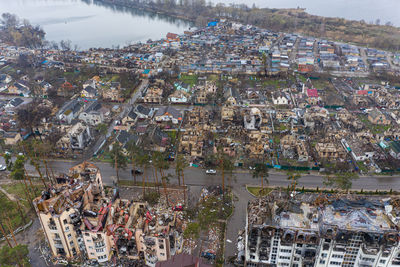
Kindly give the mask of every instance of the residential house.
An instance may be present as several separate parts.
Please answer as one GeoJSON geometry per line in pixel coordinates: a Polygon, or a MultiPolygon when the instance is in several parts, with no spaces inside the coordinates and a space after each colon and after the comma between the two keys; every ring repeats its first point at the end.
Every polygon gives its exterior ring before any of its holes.
{"type": "Polygon", "coordinates": [[[272,94],[272,98],[274,106],[275,105],[288,105],[289,101],[285,95],[286,94],[284,94],[280,92],[276,92],[272,94]]]}
{"type": "Polygon", "coordinates": [[[8,88],[8,84],[1,82],[0,83],[0,92],[3,92],[7,90],[8,88]]]}
{"type": "Polygon", "coordinates": [[[324,143],[318,143],[315,145],[315,149],[318,155],[322,160],[335,161],[342,159],[342,160],[345,159],[346,153],[342,146],[339,146],[338,144],[331,142],[326,142],[324,143]]]}
{"type": "Polygon", "coordinates": [[[204,104],[208,102],[207,97],[207,92],[204,90],[197,90],[197,91],[194,98],[194,102],[197,104],[204,104]]]}
{"type": "Polygon", "coordinates": [[[129,150],[129,148],[128,146],[130,142],[132,142],[137,145],[139,142],[139,135],[130,133],[130,132],[123,130],[119,132],[117,137],[116,139],[122,148],[125,154],[128,154],[129,150]]]}
{"type": "Polygon", "coordinates": [[[227,105],[223,105],[221,109],[221,120],[224,121],[233,121],[235,114],[235,110],[233,106],[227,105]]]}
{"type": "Polygon", "coordinates": [[[22,104],[25,101],[23,100],[22,99],[17,97],[18,98],[14,98],[9,101],[5,106],[5,108],[15,108],[22,104]]]}
{"type": "Polygon", "coordinates": [[[102,97],[104,99],[110,101],[122,102],[124,99],[123,100],[122,90],[117,88],[118,87],[109,87],[111,88],[106,88],[101,91],[102,97]]]}
{"type": "Polygon", "coordinates": [[[375,151],[374,147],[370,144],[363,144],[359,139],[351,138],[347,140],[343,138],[341,141],[342,144],[345,149],[351,156],[355,161],[364,161],[370,159],[374,156],[375,152],[375,151]]]}
{"type": "Polygon", "coordinates": [[[79,115],[79,119],[89,125],[94,126],[104,122],[109,114],[109,111],[105,108],[102,107],[102,104],[97,101],[92,101],[94,102],[89,102],[83,110],[79,115]]]}
{"type": "Polygon", "coordinates": [[[375,108],[373,110],[368,113],[368,119],[371,123],[375,124],[384,125],[390,125],[391,123],[390,119],[387,118],[385,114],[384,114],[379,110],[375,108]]]}
{"type": "Polygon", "coordinates": [[[318,104],[318,102],[320,99],[318,92],[318,90],[316,89],[307,89],[306,92],[308,98],[307,100],[310,105],[314,105],[318,104]]]}
{"type": "Polygon", "coordinates": [[[174,104],[175,103],[177,104],[188,103],[190,95],[184,91],[177,90],[169,96],[168,99],[169,102],[174,104]]]}
{"type": "Polygon", "coordinates": [[[393,141],[391,142],[390,142],[389,146],[390,152],[389,152],[392,157],[396,159],[400,160],[400,141],[393,141]]]}
{"type": "Polygon", "coordinates": [[[73,119],[77,118],[81,110],[82,106],[80,102],[79,102],[75,99],[68,101],[63,107],[59,108],[61,109],[57,112],[56,117],[57,119],[63,123],[67,123],[69,124],[71,123],[73,119]]]}
{"type": "Polygon", "coordinates": [[[75,93],[74,92],[75,87],[70,83],[66,81],[65,81],[61,84],[62,85],[58,87],[57,91],[57,95],[60,96],[66,97],[71,96],[75,93]]]}
{"type": "Polygon", "coordinates": [[[176,89],[176,90],[181,91],[185,91],[183,92],[189,93],[191,89],[191,86],[188,84],[181,82],[175,82],[174,85],[176,89]]]}
{"type": "Polygon", "coordinates": [[[167,38],[167,42],[175,42],[179,41],[179,35],[174,33],[168,32],[166,36],[167,38]]]}
{"type": "Polygon", "coordinates": [[[12,81],[12,77],[8,74],[0,74],[0,83],[8,84],[12,81]]]}
{"type": "Polygon", "coordinates": [[[226,99],[225,104],[230,105],[237,105],[239,99],[238,94],[236,90],[230,87],[225,89],[224,98],[226,99]]]}
{"type": "Polygon", "coordinates": [[[181,112],[174,108],[170,106],[163,106],[158,108],[155,114],[154,119],[157,122],[172,122],[173,124],[177,124],[181,121],[182,121],[183,116],[181,112]]]}
{"type": "Polygon", "coordinates": [[[201,126],[197,125],[193,127],[186,127],[184,133],[183,131],[181,135],[180,142],[179,151],[182,152],[186,153],[193,157],[203,157],[203,147],[205,136],[204,137],[204,132],[201,126]]]}
{"type": "Polygon", "coordinates": [[[8,132],[3,132],[2,138],[4,139],[4,144],[7,145],[11,145],[11,146],[15,145],[20,141],[22,140],[22,137],[20,133],[16,131],[12,131],[8,132]]]}
{"type": "Polygon", "coordinates": [[[97,98],[98,92],[97,94],[97,90],[96,88],[89,85],[90,86],[87,86],[81,91],[80,96],[83,98],[88,98],[93,99],[97,98]]]}
{"type": "Polygon", "coordinates": [[[146,93],[144,97],[143,96],[143,101],[146,103],[156,103],[160,104],[162,100],[162,97],[163,91],[161,88],[157,87],[149,87],[146,91],[146,93]]]}
{"type": "Polygon", "coordinates": [[[54,87],[51,84],[45,81],[41,81],[39,84],[42,97],[43,96],[47,96],[49,94],[49,90],[50,90],[54,87]]]}
{"type": "Polygon", "coordinates": [[[154,109],[152,108],[147,107],[139,104],[139,105],[136,106],[135,111],[138,116],[139,121],[140,120],[149,119],[154,115],[154,109]]]}
{"type": "Polygon", "coordinates": [[[11,94],[18,95],[26,97],[29,97],[31,92],[29,88],[24,84],[21,82],[15,82],[15,83],[8,87],[8,93],[11,94]]]}
{"type": "Polygon", "coordinates": [[[129,129],[134,126],[138,118],[138,116],[134,109],[131,109],[129,113],[123,118],[122,117],[121,123],[122,125],[127,126],[128,130],[129,129]]]}
{"type": "Polygon", "coordinates": [[[91,142],[92,138],[89,126],[86,126],[79,122],[73,126],[68,132],[67,134],[69,138],[70,148],[73,149],[77,149],[81,150],[87,147],[87,145],[91,142]]]}
{"type": "Polygon", "coordinates": [[[83,90],[84,89],[89,86],[93,87],[91,88],[96,88],[96,79],[91,79],[87,80],[86,82],[84,82],[82,86],[83,86],[83,90]]]}
{"type": "Polygon", "coordinates": [[[141,136],[141,140],[140,142],[141,146],[145,147],[153,151],[155,151],[164,152],[166,149],[169,142],[169,138],[167,133],[164,132],[159,128],[155,125],[150,125],[146,128],[146,132],[141,136]]]}

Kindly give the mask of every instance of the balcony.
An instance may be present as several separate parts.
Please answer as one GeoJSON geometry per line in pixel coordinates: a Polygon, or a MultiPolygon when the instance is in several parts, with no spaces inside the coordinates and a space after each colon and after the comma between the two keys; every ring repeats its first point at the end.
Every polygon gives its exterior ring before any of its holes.
{"type": "Polygon", "coordinates": [[[54,246],[55,248],[60,249],[64,249],[63,245],[61,244],[63,243],[56,243],[55,241],[54,246]]]}
{"type": "Polygon", "coordinates": [[[56,224],[50,224],[49,222],[48,227],[49,229],[53,231],[56,231],[57,229],[57,228],[56,224]]]}
{"type": "Polygon", "coordinates": [[[103,242],[96,242],[95,245],[95,249],[105,248],[103,247],[105,247],[105,243],[103,242]]]}

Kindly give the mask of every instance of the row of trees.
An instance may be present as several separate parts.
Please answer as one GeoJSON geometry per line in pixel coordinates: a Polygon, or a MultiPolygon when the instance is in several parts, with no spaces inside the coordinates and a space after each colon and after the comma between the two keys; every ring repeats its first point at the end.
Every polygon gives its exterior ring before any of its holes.
{"type": "MultiPolygon", "coordinates": [[[[166,160],[165,154],[160,152],[154,152],[150,153],[146,151],[141,147],[137,146],[132,140],[127,146],[128,154],[126,155],[118,142],[114,142],[110,151],[110,155],[112,160],[111,165],[115,168],[117,183],[119,183],[119,175],[120,169],[124,169],[127,167],[130,159],[131,164],[133,181],[134,185],[138,185],[136,169],[141,167],[143,170],[141,185],[143,190],[143,198],[146,199],[146,189],[150,183],[156,188],[158,193],[160,193],[160,185],[162,185],[168,206],[169,202],[167,186],[172,176],[171,174],[167,174],[167,170],[170,169],[170,162],[166,160]],[[150,167],[153,167],[153,174],[149,173],[150,167]],[[154,179],[153,182],[148,181],[151,175],[154,179]]],[[[185,186],[184,174],[184,170],[188,165],[183,155],[179,154],[175,161],[175,173],[177,177],[179,186],[185,186]]],[[[186,199],[186,195],[183,198],[186,199]]],[[[185,195],[186,191],[184,191],[185,195]]]]}
{"type": "MultiPolygon", "coordinates": [[[[119,169],[127,167],[129,157],[132,165],[132,175],[134,180],[134,184],[137,185],[137,177],[135,171],[137,167],[143,168],[142,182],[143,194],[143,198],[146,199],[146,186],[152,183],[159,193],[159,188],[162,184],[167,203],[169,205],[167,186],[172,176],[165,173],[170,167],[170,162],[165,159],[165,155],[160,152],[154,152],[150,154],[132,142],[128,143],[128,157],[124,154],[119,144],[115,142],[111,151],[111,156],[113,160],[112,165],[116,171],[117,181],[119,184],[119,169]],[[154,181],[150,183],[149,178],[150,174],[148,172],[151,165],[154,171],[153,175],[154,181]]],[[[234,165],[231,158],[225,154],[221,148],[218,148],[214,160],[221,175],[221,179],[222,193],[225,194],[226,184],[226,176],[228,179],[228,184],[230,184],[233,177],[234,165]]],[[[324,185],[333,188],[347,192],[351,189],[353,180],[359,178],[356,173],[345,172],[344,173],[329,174],[324,177],[324,185]]],[[[264,185],[269,183],[268,179],[269,175],[269,167],[264,163],[257,163],[254,167],[252,173],[253,178],[260,179],[261,187],[260,193],[263,194],[264,190],[264,185]]],[[[183,155],[179,154],[176,159],[175,172],[179,187],[185,185],[184,174],[184,170],[188,165],[183,155]]],[[[289,172],[287,179],[291,181],[291,190],[294,191],[298,182],[301,177],[300,173],[289,172]]]]}
{"type": "MultiPolygon", "coordinates": [[[[346,172],[340,173],[333,174],[328,174],[324,177],[323,184],[328,187],[347,192],[352,188],[352,184],[354,180],[358,179],[358,174],[353,172],[346,172]]],[[[269,170],[268,166],[264,163],[259,163],[255,165],[252,174],[253,178],[260,179],[261,183],[261,189],[259,193],[260,195],[264,195],[264,183],[268,184],[269,170]]],[[[301,173],[291,172],[287,172],[287,180],[291,181],[291,187],[289,188],[291,191],[295,191],[297,184],[301,177],[301,173]]]]}

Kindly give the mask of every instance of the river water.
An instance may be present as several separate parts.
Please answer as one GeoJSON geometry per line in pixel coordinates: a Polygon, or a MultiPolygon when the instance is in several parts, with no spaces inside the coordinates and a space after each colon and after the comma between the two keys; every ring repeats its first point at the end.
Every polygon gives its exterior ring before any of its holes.
{"type": "Polygon", "coordinates": [[[8,12],[29,20],[34,25],[40,24],[46,32],[46,39],[52,41],[70,40],[73,46],[77,45],[79,49],[87,49],[91,47],[96,47],[111,48],[118,45],[122,46],[139,41],[143,42],[149,39],[157,39],[164,38],[168,32],[178,33],[182,33],[191,26],[188,22],[170,17],[147,12],[129,9],[122,7],[109,5],[88,0],[0,0],[0,13],[8,12]]]}
{"type": "MultiPolygon", "coordinates": [[[[182,33],[191,26],[188,22],[166,16],[104,4],[90,0],[0,0],[0,13],[9,12],[17,15],[21,18],[27,18],[33,25],[40,24],[46,32],[46,38],[52,41],[71,40],[73,45],[77,45],[79,49],[86,49],[92,47],[106,47],[110,48],[118,45],[122,46],[136,42],[164,38],[167,32],[182,33]]],[[[380,20],[382,24],[389,21],[400,27],[400,0],[334,0],[330,1],[318,0],[210,0],[214,3],[221,2],[228,4],[233,2],[237,4],[244,3],[251,7],[253,3],[258,7],[283,8],[293,8],[300,7],[305,8],[308,13],[322,16],[341,17],[359,20],[363,19],[367,22],[380,20]]]]}
{"type": "Polygon", "coordinates": [[[296,7],[306,8],[307,13],[327,17],[338,17],[355,20],[364,20],[367,22],[375,22],[378,18],[381,24],[385,24],[386,22],[390,22],[396,26],[400,26],[400,18],[399,14],[400,10],[400,0],[320,0],[217,0],[227,5],[230,3],[240,4],[244,3],[250,7],[254,4],[260,8],[266,7],[273,8],[298,8],[296,7]]]}

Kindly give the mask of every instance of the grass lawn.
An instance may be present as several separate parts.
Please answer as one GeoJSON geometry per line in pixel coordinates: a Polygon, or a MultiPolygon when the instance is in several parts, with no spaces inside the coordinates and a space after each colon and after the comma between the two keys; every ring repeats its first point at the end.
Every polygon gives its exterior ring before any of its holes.
{"type": "MultiPolygon", "coordinates": [[[[10,194],[14,195],[18,197],[25,208],[29,208],[30,206],[29,200],[24,189],[25,185],[22,181],[20,182],[16,182],[12,184],[7,184],[0,186],[4,189],[10,194]]],[[[34,184],[34,187],[35,195],[30,197],[38,197],[43,189],[43,185],[39,184],[34,184]]]]}
{"type": "Polygon", "coordinates": [[[264,190],[261,194],[260,190],[261,192],[261,187],[253,187],[247,186],[249,187],[246,187],[249,192],[254,195],[258,197],[261,196],[265,196],[269,194],[273,189],[271,188],[264,187],[264,190]]]}
{"type": "Polygon", "coordinates": [[[327,88],[325,87],[331,88],[332,86],[328,80],[320,79],[318,80],[312,80],[312,82],[313,86],[317,89],[322,89],[327,88]]]}
{"type": "Polygon", "coordinates": [[[196,75],[190,75],[182,74],[180,78],[181,81],[190,85],[193,86],[196,84],[197,84],[198,78],[198,76],[196,75]]]}
{"type": "Polygon", "coordinates": [[[298,77],[304,84],[307,80],[307,78],[302,75],[299,75],[298,77]]]}
{"type": "Polygon", "coordinates": [[[119,76],[117,75],[113,75],[111,79],[110,78],[110,82],[115,82],[119,80],[119,76]]]}
{"type": "Polygon", "coordinates": [[[370,129],[373,134],[379,134],[384,132],[390,129],[391,125],[376,125],[371,123],[365,115],[363,115],[359,114],[358,117],[361,122],[369,129],[370,129]]]}
{"type": "MultiPolygon", "coordinates": [[[[29,200],[24,190],[24,184],[20,182],[17,182],[12,184],[2,185],[2,188],[10,194],[12,194],[17,197],[20,201],[20,210],[17,203],[18,202],[10,201],[4,193],[0,192],[0,210],[1,218],[4,219],[3,222],[9,218],[11,225],[14,230],[18,227],[23,225],[29,222],[30,218],[34,217],[35,215],[30,205],[29,200]],[[22,214],[24,217],[23,219],[22,214]]],[[[35,184],[34,187],[37,193],[33,197],[39,196],[43,188],[43,186],[35,184]]]]}
{"type": "Polygon", "coordinates": [[[219,78],[219,76],[214,74],[210,75],[208,77],[209,82],[210,81],[214,81],[214,82],[218,80],[219,78]]]}
{"type": "Polygon", "coordinates": [[[262,83],[263,86],[273,86],[279,88],[284,87],[286,86],[286,82],[284,81],[282,81],[278,79],[266,79],[268,80],[264,80],[262,83]]]}

